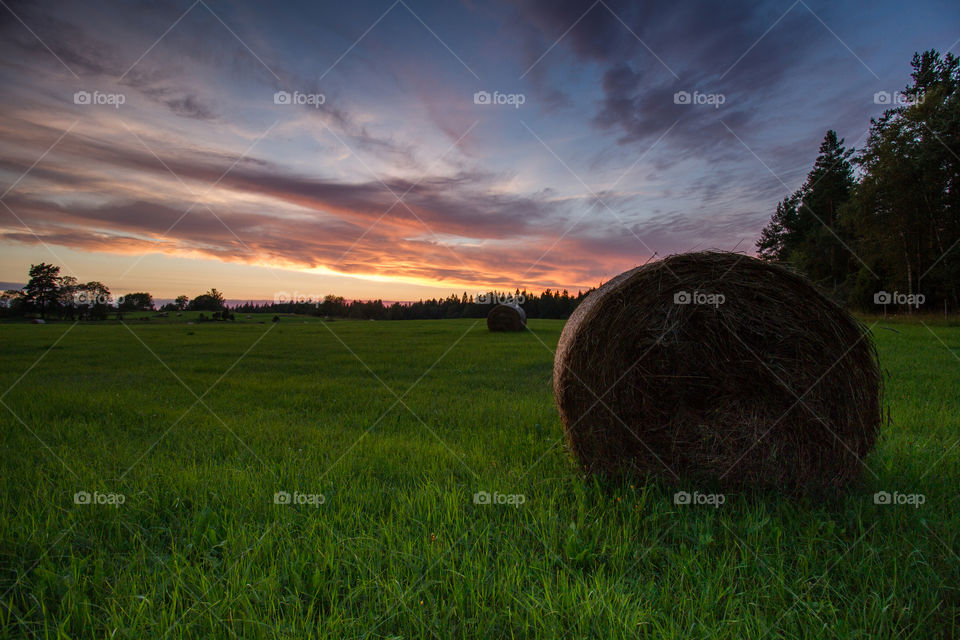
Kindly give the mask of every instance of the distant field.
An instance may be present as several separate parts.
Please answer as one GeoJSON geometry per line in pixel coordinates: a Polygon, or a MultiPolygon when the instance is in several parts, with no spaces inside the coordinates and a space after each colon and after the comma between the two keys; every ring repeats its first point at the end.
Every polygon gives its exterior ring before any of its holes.
{"type": "Polygon", "coordinates": [[[552,354],[564,322],[532,319],[528,333],[489,334],[483,321],[322,322],[315,318],[237,317],[237,323],[186,323],[186,318],[140,320],[133,314],[122,324],[1,325],[0,418],[0,595],[0,637],[62,638],[798,638],[946,638],[960,636],[960,326],[882,319],[874,328],[884,370],[892,420],[868,464],[862,487],[834,500],[790,499],[774,495],[728,495],[721,507],[673,504],[674,487],[653,483],[613,484],[582,478],[566,455],[551,389],[552,354]],[[877,491],[886,491],[905,504],[874,504],[877,491]],[[488,492],[496,504],[475,504],[477,492],[488,492]],[[292,504],[275,504],[276,493],[287,492],[292,504]]]}

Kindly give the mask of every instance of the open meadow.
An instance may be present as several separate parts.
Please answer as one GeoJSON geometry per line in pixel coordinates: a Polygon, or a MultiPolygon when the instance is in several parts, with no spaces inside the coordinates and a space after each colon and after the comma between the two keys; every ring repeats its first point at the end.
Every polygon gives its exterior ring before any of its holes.
{"type": "Polygon", "coordinates": [[[869,319],[880,353],[891,420],[866,464],[862,485],[839,497],[791,498],[772,493],[734,494],[696,504],[709,487],[603,481],[582,477],[566,452],[551,386],[553,355],[564,321],[531,320],[525,333],[491,334],[482,320],[375,322],[262,317],[186,325],[187,318],[142,321],[131,315],[125,323],[2,324],[1,418],[0,635],[5,638],[772,638],[948,638],[960,635],[960,326],[928,320],[869,319]],[[679,490],[695,497],[686,504],[674,497],[679,490]]]}

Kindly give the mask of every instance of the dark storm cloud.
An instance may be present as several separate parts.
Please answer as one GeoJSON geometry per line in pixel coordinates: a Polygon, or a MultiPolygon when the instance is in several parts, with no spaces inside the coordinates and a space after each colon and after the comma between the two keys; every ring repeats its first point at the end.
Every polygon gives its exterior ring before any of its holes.
{"type": "Polygon", "coordinates": [[[813,16],[797,5],[783,17],[789,6],[737,2],[636,3],[623,0],[567,0],[560,2],[533,0],[519,5],[528,38],[525,51],[539,51],[530,64],[560,38],[559,43],[531,71],[545,91],[559,90],[546,86],[547,68],[564,58],[558,50],[569,50],[581,63],[599,65],[602,100],[593,118],[593,125],[617,134],[618,143],[650,144],[676,122],[669,141],[676,159],[728,144],[729,135],[721,120],[736,131],[748,127],[774,92],[784,90],[782,84],[826,33],[813,16]],[[724,103],[717,108],[707,105],[676,104],[674,94],[681,91],[723,95],[724,103]],[[531,45],[529,25],[536,27],[537,47],[531,45]],[[775,23],[770,33],[763,33],[775,23]]]}

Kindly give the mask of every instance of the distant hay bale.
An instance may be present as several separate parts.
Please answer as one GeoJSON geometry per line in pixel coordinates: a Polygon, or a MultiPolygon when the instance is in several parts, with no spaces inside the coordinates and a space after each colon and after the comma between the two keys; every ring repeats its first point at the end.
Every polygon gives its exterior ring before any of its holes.
{"type": "Polygon", "coordinates": [[[524,329],[526,325],[526,316],[525,312],[519,305],[513,304],[498,304],[492,308],[487,317],[487,326],[490,331],[520,331],[524,329]]]}
{"type": "Polygon", "coordinates": [[[584,469],[591,473],[657,475],[673,480],[696,479],[726,487],[773,487],[796,492],[846,485],[860,476],[862,460],[874,446],[881,422],[881,377],[875,347],[865,327],[815,289],[807,279],[779,266],[734,253],[704,252],[677,255],[625,272],[590,294],[577,308],[563,330],[554,362],[554,389],[568,444],[584,469]]]}

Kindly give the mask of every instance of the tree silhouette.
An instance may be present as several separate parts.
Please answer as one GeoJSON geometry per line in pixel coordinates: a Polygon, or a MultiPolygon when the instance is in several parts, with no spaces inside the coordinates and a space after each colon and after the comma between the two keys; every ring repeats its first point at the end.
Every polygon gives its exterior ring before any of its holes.
{"type": "Polygon", "coordinates": [[[41,262],[37,265],[31,265],[29,272],[30,279],[24,290],[25,296],[29,303],[39,309],[41,318],[46,318],[47,312],[57,304],[61,280],[59,274],[61,267],[41,262]]]}

